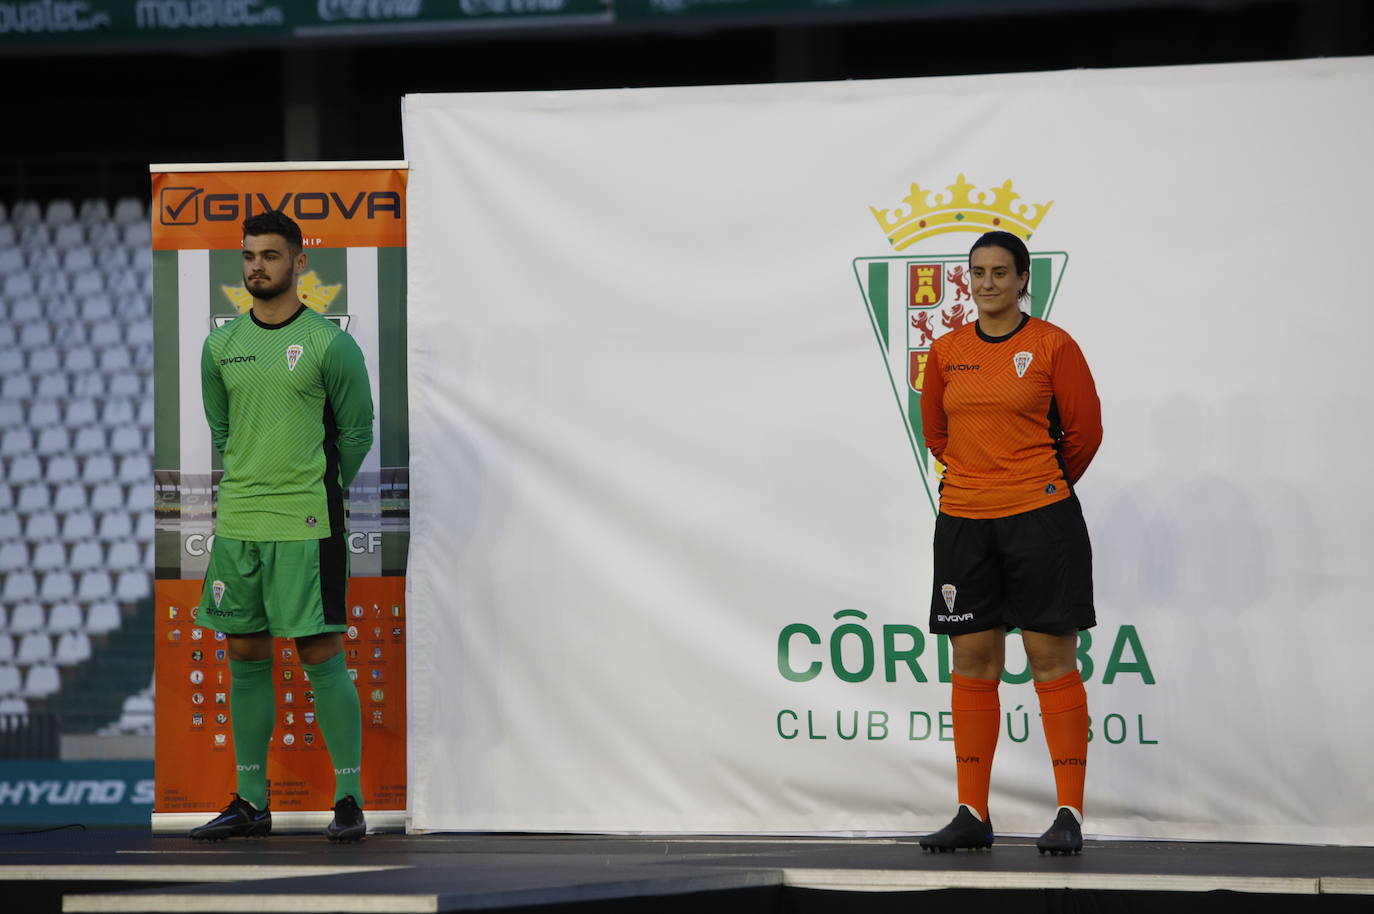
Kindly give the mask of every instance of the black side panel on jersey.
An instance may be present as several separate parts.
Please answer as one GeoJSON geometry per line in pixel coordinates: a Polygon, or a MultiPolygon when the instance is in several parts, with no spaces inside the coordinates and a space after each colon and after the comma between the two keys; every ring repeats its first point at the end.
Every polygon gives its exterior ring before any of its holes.
{"type": "Polygon", "coordinates": [[[348,569],[346,525],[344,509],[344,498],[340,481],[340,459],[338,447],[338,427],[330,404],[326,400],[323,418],[324,434],[323,447],[326,459],[323,482],[326,498],[331,535],[320,540],[320,568],[322,605],[326,623],[333,625],[346,623],[346,593],[348,569]]]}
{"type": "Polygon", "coordinates": [[[1047,417],[1049,425],[1049,433],[1053,443],[1056,459],[1062,476],[1066,484],[1071,486],[1063,453],[1063,429],[1056,399],[1052,395],[1047,417]]]}

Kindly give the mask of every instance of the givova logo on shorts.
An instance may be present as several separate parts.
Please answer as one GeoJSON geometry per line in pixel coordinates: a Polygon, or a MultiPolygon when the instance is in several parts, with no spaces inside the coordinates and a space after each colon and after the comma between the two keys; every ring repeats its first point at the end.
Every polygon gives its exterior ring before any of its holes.
{"type": "MultiPolygon", "coordinates": [[[[930,347],[937,338],[978,318],[967,274],[968,251],[976,235],[995,230],[1009,231],[1028,242],[1054,202],[1024,203],[1010,181],[982,192],[961,174],[941,192],[912,183],[908,194],[894,209],[869,208],[895,254],[879,257],[855,257],[852,263],[933,511],[937,509],[938,482],[943,468],[925,449],[920,412],[920,398],[930,347]],[[962,233],[965,238],[932,240],[951,233],[962,233]]],[[[1068,260],[1067,252],[1031,252],[1031,315],[1047,319],[1068,260]]],[[[1015,363],[1019,375],[1023,375],[1030,359],[1015,363]]]]}

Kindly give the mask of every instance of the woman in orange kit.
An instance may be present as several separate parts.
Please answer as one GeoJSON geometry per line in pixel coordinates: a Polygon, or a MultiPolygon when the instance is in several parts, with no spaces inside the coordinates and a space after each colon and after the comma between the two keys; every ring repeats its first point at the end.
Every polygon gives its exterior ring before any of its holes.
{"type": "Polygon", "coordinates": [[[926,447],[944,466],[935,532],[931,632],[950,635],[953,648],[952,705],[959,809],[948,826],[919,840],[924,850],[941,851],[990,847],[995,837],[988,809],[990,774],[1000,728],[999,688],[1007,630],[1020,627],[1038,697],[1055,779],[1058,809],[1053,825],[1036,841],[1041,853],[1076,853],[1082,849],[1083,790],[1088,740],[1087,696],[1076,663],[1077,632],[1095,625],[1090,542],[1075,489],[1102,440],[1100,404],[1089,368],[1076,342],[1059,327],[1020,311],[1021,300],[1028,298],[1030,256],[1020,237],[999,231],[982,234],[969,253],[969,276],[979,318],[939,338],[932,344],[921,400],[926,447]]]}

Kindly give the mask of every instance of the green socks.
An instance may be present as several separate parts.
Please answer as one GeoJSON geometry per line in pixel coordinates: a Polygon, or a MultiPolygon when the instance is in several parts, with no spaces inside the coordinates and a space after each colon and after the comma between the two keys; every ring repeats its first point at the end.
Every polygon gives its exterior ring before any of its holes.
{"type": "Polygon", "coordinates": [[[344,655],[340,653],[318,665],[303,664],[314,692],[317,720],[331,757],[336,779],[335,802],[350,794],[362,807],[363,799],[360,783],[360,774],[362,739],[360,709],[356,688],[348,673],[344,655]]]}
{"type": "Polygon", "coordinates": [[[269,741],[274,727],[275,711],[275,696],[272,675],[273,663],[270,659],[247,661],[228,660],[231,676],[230,702],[231,720],[237,776],[237,793],[259,811],[267,807],[267,780],[266,769],[269,741]]]}

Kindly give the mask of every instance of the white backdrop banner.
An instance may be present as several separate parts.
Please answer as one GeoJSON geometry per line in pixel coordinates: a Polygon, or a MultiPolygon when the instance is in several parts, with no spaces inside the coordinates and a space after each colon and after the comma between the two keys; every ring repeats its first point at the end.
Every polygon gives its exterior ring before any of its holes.
{"type": "MultiPolygon", "coordinates": [[[[1079,490],[1095,543],[1098,621],[1080,650],[1092,718],[1086,830],[1120,836],[1374,844],[1373,729],[1369,725],[1371,432],[1373,376],[1360,330],[1367,322],[1374,149],[1374,59],[771,86],[412,96],[403,105],[409,190],[409,371],[412,486],[410,811],[413,830],[914,833],[943,825],[955,808],[947,642],[926,632],[934,508],[917,407],[924,356],[933,338],[974,317],[960,266],[976,234],[996,226],[1030,234],[1035,312],[1068,329],[1086,352],[1103,400],[1105,443],[1079,490]]],[[[993,778],[992,813],[1006,833],[1039,833],[1053,817],[1053,780],[1025,660],[1014,635],[1001,697],[1005,718],[993,778]]]]}

